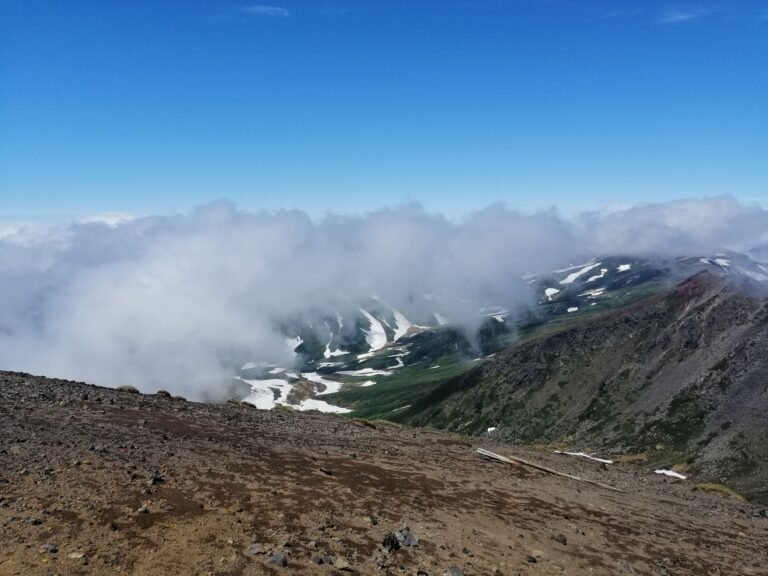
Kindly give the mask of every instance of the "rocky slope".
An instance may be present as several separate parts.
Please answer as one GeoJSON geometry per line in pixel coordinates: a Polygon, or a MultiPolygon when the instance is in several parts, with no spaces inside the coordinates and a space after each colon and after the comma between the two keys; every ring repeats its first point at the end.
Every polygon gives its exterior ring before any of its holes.
{"type": "Polygon", "coordinates": [[[626,463],[604,464],[585,459],[509,447],[484,438],[473,445],[458,436],[330,415],[259,410],[247,404],[197,404],[162,394],[146,395],[12,373],[0,373],[0,575],[138,574],[143,575],[208,574],[229,575],[294,574],[551,575],[555,574],[756,575],[768,572],[768,520],[763,509],[651,473],[647,466],[626,463]],[[475,446],[519,456],[624,490],[616,492],[520,466],[510,466],[478,457],[475,446]]]}
{"type": "Polygon", "coordinates": [[[615,454],[642,453],[655,465],[679,465],[700,479],[730,484],[751,498],[768,500],[768,429],[765,424],[768,411],[768,300],[750,285],[703,271],[666,292],[659,293],[632,305],[523,340],[473,370],[448,381],[401,413],[398,419],[412,424],[436,426],[472,434],[485,434],[487,429],[495,426],[494,435],[512,442],[560,442],[570,446],[598,448],[615,454]]]}

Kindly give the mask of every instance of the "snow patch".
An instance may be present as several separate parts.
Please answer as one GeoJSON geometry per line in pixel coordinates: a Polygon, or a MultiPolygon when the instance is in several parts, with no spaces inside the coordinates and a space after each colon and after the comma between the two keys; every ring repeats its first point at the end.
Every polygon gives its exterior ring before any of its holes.
{"type": "Polygon", "coordinates": [[[403,314],[396,310],[393,310],[394,315],[396,322],[396,326],[394,330],[394,341],[396,341],[407,334],[412,325],[412,324],[403,314]]]}
{"type": "Polygon", "coordinates": [[[487,428],[487,433],[492,433],[497,430],[497,427],[491,427],[487,428]]]}
{"type": "Polygon", "coordinates": [[[377,382],[372,380],[368,380],[359,385],[362,387],[369,387],[374,385],[378,383],[377,382]]]}
{"type": "Polygon", "coordinates": [[[387,370],[378,370],[370,368],[363,368],[363,369],[352,371],[339,371],[338,374],[350,376],[387,376],[392,374],[392,372],[387,370]]]}
{"type": "Polygon", "coordinates": [[[591,282],[602,278],[608,273],[608,269],[606,268],[601,268],[600,274],[598,275],[594,275],[589,278],[588,278],[586,282],[591,282]]]}
{"type": "Polygon", "coordinates": [[[684,475],[673,471],[671,470],[666,470],[660,469],[653,471],[657,474],[664,475],[675,478],[680,479],[687,479],[687,476],[684,475]]]}
{"type": "Polygon", "coordinates": [[[370,324],[370,330],[366,331],[363,331],[366,337],[366,342],[369,344],[371,352],[383,348],[387,343],[387,336],[382,323],[371,314],[362,308],[359,308],[360,312],[366,317],[370,324]]]}
{"type": "Polygon", "coordinates": [[[581,294],[578,295],[581,296],[585,296],[588,298],[595,298],[601,296],[605,293],[606,289],[604,286],[603,288],[601,288],[585,292],[581,294]]]}
{"type": "Polygon", "coordinates": [[[438,313],[434,313],[434,316],[436,320],[440,326],[447,325],[449,322],[447,318],[438,313]]]}
{"type": "Polygon", "coordinates": [[[288,395],[293,387],[288,381],[281,379],[253,380],[240,379],[251,387],[251,393],[242,401],[252,404],[261,409],[272,409],[278,404],[286,404],[288,395]],[[275,391],[279,393],[275,399],[275,391]]]}
{"type": "Polygon", "coordinates": [[[301,411],[312,410],[317,410],[326,413],[348,413],[352,410],[345,408],[332,405],[324,401],[313,399],[306,399],[297,406],[293,407],[301,411]]]}
{"type": "Polygon", "coordinates": [[[623,265],[619,265],[617,269],[618,272],[623,272],[631,270],[631,264],[621,264],[623,265]]]}
{"type": "Polygon", "coordinates": [[[336,381],[328,380],[324,378],[316,372],[310,373],[302,373],[302,377],[314,383],[318,383],[324,385],[326,389],[322,392],[316,392],[316,396],[338,392],[341,388],[342,384],[336,381]]]}
{"type": "Polygon", "coordinates": [[[333,339],[333,335],[331,332],[328,343],[326,345],[325,350],[323,354],[325,358],[329,358],[337,356],[340,356],[348,354],[348,351],[340,350],[342,349],[332,350],[330,349],[330,345],[333,339]]]}
{"type": "Polygon", "coordinates": [[[567,310],[568,313],[572,313],[578,311],[579,308],[577,307],[569,307],[567,310]]]}
{"type": "Polygon", "coordinates": [[[550,302],[551,301],[552,301],[553,296],[554,296],[559,293],[560,293],[560,290],[555,288],[546,288],[544,291],[546,296],[550,302]]]}
{"type": "Polygon", "coordinates": [[[565,278],[559,282],[562,285],[567,285],[573,283],[577,279],[591,270],[599,266],[602,263],[598,262],[593,264],[589,264],[577,271],[570,274],[565,278]]]}

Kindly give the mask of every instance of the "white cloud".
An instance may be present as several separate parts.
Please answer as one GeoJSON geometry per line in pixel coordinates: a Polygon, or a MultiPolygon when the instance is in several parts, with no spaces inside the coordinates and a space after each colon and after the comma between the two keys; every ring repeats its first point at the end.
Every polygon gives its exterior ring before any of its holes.
{"type": "Polygon", "coordinates": [[[135,218],[132,215],[124,213],[114,212],[108,212],[104,213],[100,213],[87,216],[81,219],[80,223],[87,224],[102,224],[111,227],[115,227],[130,221],[135,218]]]}
{"type": "Polygon", "coordinates": [[[114,226],[77,223],[61,227],[5,226],[0,242],[0,367],[111,385],[132,384],[149,391],[160,387],[194,398],[202,398],[244,360],[285,360],[284,337],[275,330],[275,320],[312,309],[351,310],[374,294],[415,320],[432,312],[422,294],[438,295],[449,306],[451,319],[470,321],[480,300],[514,309],[530,297],[521,276],[548,271],[579,257],[609,253],[671,255],[709,253],[725,248],[742,249],[768,242],[768,210],[725,197],[643,205],[564,219],[552,210],[528,215],[497,205],[472,214],[459,224],[415,206],[387,209],[360,216],[331,216],[315,222],[302,212],[247,213],[224,201],[202,206],[185,215],[136,218],[114,226]]]}
{"type": "Polygon", "coordinates": [[[250,5],[242,8],[242,11],[253,15],[265,17],[272,17],[285,18],[290,16],[289,10],[283,7],[268,5],[250,5]]]}

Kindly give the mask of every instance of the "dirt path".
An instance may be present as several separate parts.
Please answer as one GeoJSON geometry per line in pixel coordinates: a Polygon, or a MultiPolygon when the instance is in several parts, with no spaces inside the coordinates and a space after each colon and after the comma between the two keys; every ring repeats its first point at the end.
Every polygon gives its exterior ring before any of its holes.
{"type": "Polygon", "coordinates": [[[16,374],[0,374],[0,575],[96,574],[415,574],[442,575],[452,566],[467,575],[635,574],[662,575],[768,575],[768,520],[751,504],[693,490],[688,483],[672,481],[631,464],[602,465],[592,461],[487,443],[481,445],[496,452],[518,455],[551,467],[623,488],[625,494],[479,458],[471,444],[439,433],[345,420],[334,416],[261,411],[246,405],[204,405],[158,396],[146,396],[16,374]],[[407,527],[419,544],[392,549],[397,539],[386,537],[407,527]]]}

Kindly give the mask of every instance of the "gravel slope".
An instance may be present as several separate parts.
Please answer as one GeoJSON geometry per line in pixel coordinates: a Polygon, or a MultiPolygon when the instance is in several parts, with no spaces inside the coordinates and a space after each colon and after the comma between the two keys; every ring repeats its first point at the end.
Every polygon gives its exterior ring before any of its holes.
{"type": "Polygon", "coordinates": [[[0,575],[61,574],[429,574],[576,574],[729,575],[768,574],[768,522],[762,509],[656,475],[634,464],[601,465],[597,462],[486,442],[471,445],[459,437],[380,423],[357,422],[331,415],[261,411],[243,404],[206,405],[160,396],[147,396],[63,381],[0,371],[0,575]],[[480,446],[505,454],[515,455],[624,489],[621,493],[483,459],[473,451],[480,446]],[[408,527],[419,545],[396,548],[392,534],[408,527]]]}

